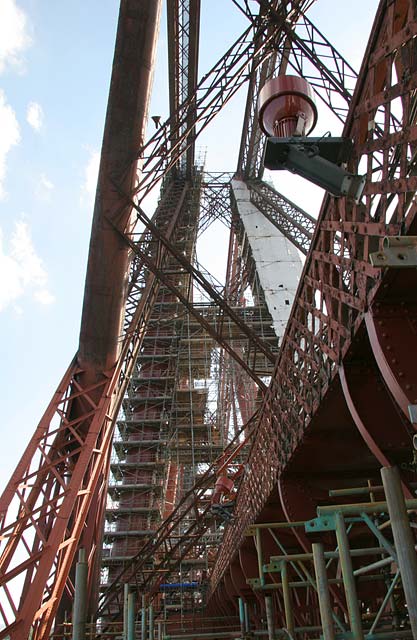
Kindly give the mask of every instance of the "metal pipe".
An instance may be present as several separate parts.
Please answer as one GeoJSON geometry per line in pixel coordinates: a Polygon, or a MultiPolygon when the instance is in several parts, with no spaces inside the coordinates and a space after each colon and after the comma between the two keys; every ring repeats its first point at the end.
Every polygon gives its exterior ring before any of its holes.
{"type": "Polygon", "coordinates": [[[135,591],[130,591],[128,595],[128,615],[127,636],[127,640],[135,640],[135,617],[136,599],[136,595],[135,591]]]}
{"type": "MultiPolygon", "coordinates": [[[[291,554],[279,556],[271,556],[270,561],[273,562],[286,561],[286,562],[310,560],[313,559],[313,553],[300,553],[298,554],[291,554]]],[[[386,548],[382,547],[372,547],[368,548],[352,549],[349,554],[353,557],[359,556],[374,555],[378,555],[382,553],[389,553],[386,548]]],[[[339,558],[339,551],[327,551],[323,553],[325,559],[335,558],[339,558]]]]}
{"type": "Polygon", "coordinates": [[[395,560],[391,556],[362,567],[354,571],[354,576],[357,577],[365,574],[376,569],[379,569],[390,564],[395,560]]]}
{"type": "Polygon", "coordinates": [[[259,528],[257,528],[255,533],[256,547],[258,563],[259,578],[262,586],[265,584],[265,579],[263,571],[263,564],[262,545],[261,532],[259,528]]]}
{"type": "Polygon", "coordinates": [[[335,638],[331,604],[328,583],[325,559],[324,548],[322,543],[313,543],[312,546],[315,572],[316,576],[317,589],[322,627],[324,640],[334,640],[335,638]]]}
{"type": "Polygon", "coordinates": [[[141,640],[145,640],[146,636],[146,604],[145,597],[143,594],[142,598],[141,617],[141,640]]]}
{"type": "Polygon", "coordinates": [[[399,570],[395,575],[387,592],[376,616],[369,632],[369,635],[372,635],[379,621],[379,620],[383,613],[387,604],[391,597],[396,584],[400,576],[399,570]]]}
{"type": "Polygon", "coordinates": [[[149,640],[154,640],[154,615],[153,606],[149,604],[148,613],[148,636],[149,640]]]}
{"type": "Polygon", "coordinates": [[[244,636],[246,631],[245,624],[245,604],[242,598],[240,597],[238,598],[239,608],[239,618],[241,629],[242,638],[244,636]]]}
{"type": "Polygon", "coordinates": [[[202,633],[198,633],[175,635],[164,635],[162,640],[192,640],[196,638],[201,638],[209,640],[219,638],[240,638],[240,631],[231,631],[229,632],[222,632],[202,633]]]}
{"type": "Polygon", "coordinates": [[[160,621],[159,620],[157,624],[158,632],[158,640],[162,640],[162,622],[160,621]]]}
{"type": "Polygon", "coordinates": [[[417,558],[414,546],[413,535],[409,523],[406,506],[401,484],[401,480],[397,468],[393,467],[383,467],[381,472],[388,508],[399,568],[401,576],[413,638],[417,639],[417,558]]]}
{"type": "Polygon", "coordinates": [[[124,596],[123,617],[123,640],[127,640],[128,618],[128,604],[129,584],[125,582],[124,587],[124,596]]]}
{"type": "MultiPolygon", "coordinates": [[[[356,515],[360,513],[382,513],[388,511],[388,507],[387,502],[368,502],[366,503],[357,503],[345,505],[341,505],[321,506],[317,507],[317,512],[318,516],[324,516],[329,514],[338,513],[336,512],[346,515],[356,515]]],[[[417,510],[417,499],[406,499],[405,504],[407,510],[417,510]]]]}
{"type": "Polygon", "coordinates": [[[85,640],[86,615],[87,605],[87,590],[88,568],[85,549],[81,548],[79,551],[78,561],[76,565],[75,584],[75,590],[73,610],[73,621],[72,640],[85,640]]]}
{"type": "Polygon", "coordinates": [[[250,628],[249,613],[248,604],[245,600],[244,605],[244,609],[245,627],[245,631],[246,633],[250,633],[250,628]]]}
{"type": "MultiPolygon", "coordinates": [[[[377,574],[369,576],[365,575],[363,577],[361,573],[365,573],[371,569],[367,567],[368,568],[362,568],[354,572],[355,577],[358,575],[359,580],[364,581],[379,581],[383,579],[381,574],[377,574]],[[367,569],[364,571],[361,569],[367,569]]],[[[314,580],[300,580],[298,581],[290,581],[289,584],[290,588],[300,588],[311,587],[317,592],[317,586],[314,580]]],[[[273,583],[269,583],[260,588],[254,588],[254,590],[266,591],[271,590],[282,590],[282,582],[275,582],[273,583]]],[[[341,585],[343,584],[343,578],[328,578],[328,584],[341,585]]],[[[387,558],[385,565],[393,562],[393,558],[387,558]]],[[[377,563],[374,563],[374,568],[377,563]]]]}
{"type": "Polygon", "coordinates": [[[102,147],[85,286],[78,357],[88,379],[94,379],[94,374],[109,370],[113,367],[118,358],[126,297],[128,268],[131,254],[129,246],[122,241],[112,226],[111,221],[123,232],[130,231],[132,219],[132,207],[115,187],[115,182],[122,192],[130,194],[135,187],[140,149],[144,142],[159,28],[162,0],[138,0],[121,3],[111,82],[102,147]]]}
{"type": "Polygon", "coordinates": [[[294,634],[294,618],[293,614],[291,594],[288,575],[288,567],[287,562],[284,561],[282,564],[281,575],[283,591],[284,604],[286,623],[286,627],[291,636],[294,634]]]}
{"type": "Polygon", "coordinates": [[[273,611],[272,596],[265,596],[265,605],[267,621],[268,637],[269,640],[275,640],[274,627],[274,620],[273,611]]]}
{"type": "Polygon", "coordinates": [[[363,640],[363,634],[361,622],[361,617],[352,565],[348,540],[343,514],[339,512],[335,516],[336,524],[336,533],[339,550],[341,567],[348,609],[351,631],[355,640],[363,640]]]}
{"type": "MultiPolygon", "coordinates": [[[[369,495],[370,493],[381,492],[384,490],[383,485],[375,485],[377,486],[359,487],[347,488],[341,489],[329,490],[329,496],[332,497],[344,496],[353,495],[369,495]]],[[[417,483],[409,483],[409,487],[413,489],[417,489],[417,483]]]]}

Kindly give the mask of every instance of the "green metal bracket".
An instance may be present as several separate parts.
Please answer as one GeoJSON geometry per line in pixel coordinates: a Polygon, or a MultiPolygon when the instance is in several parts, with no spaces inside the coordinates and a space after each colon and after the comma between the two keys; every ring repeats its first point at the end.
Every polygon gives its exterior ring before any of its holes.
{"type": "Polygon", "coordinates": [[[280,562],[274,561],[267,564],[263,565],[263,572],[266,573],[273,573],[280,572],[282,569],[282,563],[280,562]]]}
{"type": "Polygon", "coordinates": [[[336,529],[335,520],[335,514],[327,514],[324,516],[319,516],[305,523],[305,532],[310,533],[328,531],[333,531],[336,529]]]}
{"type": "Polygon", "coordinates": [[[247,579],[246,582],[252,589],[261,589],[262,587],[261,580],[258,578],[249,578],[251,579],[247,579]]]}

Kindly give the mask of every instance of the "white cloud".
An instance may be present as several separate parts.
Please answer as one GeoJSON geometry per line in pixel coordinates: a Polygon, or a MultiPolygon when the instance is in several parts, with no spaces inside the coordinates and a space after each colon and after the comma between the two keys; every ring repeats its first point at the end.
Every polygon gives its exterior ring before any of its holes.
{"type": "Polygon", "coordinates": [[[20,307],[14,303],[25,294],[32,294],[34,299],[44,305],[49,305],[55,300],[48,288],[48,275],[42,260],[37,254],[33,244],[28,224],[22,220],[16,222],[10,239],[8,251],[4,246],[2,230],[0,228],[0,272],[3,276],[0,280],[0,311],[4,310],[12,304],[16,310],[20,307]]]}
{"type": "Polygon", "coordinates": [[[96,190],[99,167],[100,159],[100,153],[95,150],[89,150],[89,158],[84,171],[84,181],[82,187],[82,199],[83,201],[87,200],[89,204],[93,204],[96,190]]]}
{"type": "Polygon", "coordinates": [[[7,155],[13,146],[17,145],[20,141],[20,131],[18,122],[14,111],[10,105],[7,102],[4,92],[0,89],[0,166],[0,199],[4,199],[5,195],[3,184],[6,172],[6,161],[7,155]]]}
{"type": "Polygon", "coordinates": [[[29,28],[28,20],[24,11],[16,4],[16,0],[0,0],[0,74],[9,66],[21,68],[23,63],[22,55],[23,51],[29,47],[32,41],[28,32],[29,28]]]}
{"type": "Polygon", "coordinates": [[[49,201],[52,193],[55,187],[55,186],[51,181],[45,174],[41,174],[36,184],[35,189],[35,195],[38,200],[43,201],[49,201]]]}
{"type": "Polygon", "coordinates": [[[54,302],[55,299],[53,295],[46,289],[42,289],[34,292],[34,298],[42,304],[44,305],[48,305],[54,302]]]}
{"type": "Polygon", "coordinates": [[[30,102],[27,108],[26,119],[29,124],[36,132],[40,131],[43,125],[43,121],[44,117],[43,110],[40,104],[36,102],[30,102]]]}

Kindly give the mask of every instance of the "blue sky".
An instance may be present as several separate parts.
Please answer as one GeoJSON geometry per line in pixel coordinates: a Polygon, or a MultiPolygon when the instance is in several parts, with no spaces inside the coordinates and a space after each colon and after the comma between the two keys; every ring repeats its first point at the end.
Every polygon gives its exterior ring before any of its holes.
{"type": "MultiPolygon", "coordinates": [[[[118,0],[0,0],[0,382],[2,409],[0,464],[0,486],[4,485],[77,348],[84,280],[97,168],[110,77],[118,10],[118,0]]],[[[352,64],[358,68],[377,3],[373,0],[351,0],[348,6],[338,0],[318,0],[309,15],[321,30],[330,37],[352,64]]],[[[202,0],[201,73],[205,72],[246,26],[245,20],[228,0],[202,0]]],[[[207,169],[212,170],[235,170],[245,96],[240,92],[223,114],[202,136],[199,144],[207,150],[207,169]]],[[[168,114],[165,16],[163,16],[152,111],[164,119],[168,114]]],[[[318,210],[322,194],[319,189],[312,189],[287,174],[274,177],[279,189],[313,214],[318,210]]],[[[200,261],[218,273],[220,257],[226,241],[218,242],[218,230],[213,230],[201,251],[200,261]]],[[[321,126],[323,133],[332,123],[331,116],[324,114],[321,126]]],[[[150,214],[153,201],[147,204],[150,214]]]]}

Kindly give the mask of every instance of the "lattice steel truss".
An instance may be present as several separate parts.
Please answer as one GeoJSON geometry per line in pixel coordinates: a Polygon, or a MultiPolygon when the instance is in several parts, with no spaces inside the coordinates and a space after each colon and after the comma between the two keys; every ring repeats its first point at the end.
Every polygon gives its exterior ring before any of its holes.
{"type": "Polygon", "coordinates": [[[0,499],[0,639],[62,637],[75,592],[74,565],[79,548],[86,550],[92,637],[111,637],[122,632],[127,587],[143,596],[143,610],[165,625],[165,634],[186,629],[246,633],[279,627],[312,639],[326,627],[311,568],[300,568],[300,562],[316,560],[307,530],[316,515],[331,512],[339,549],[326,529],[320,539],[322,553],[341,565],[332,572],[330,634],[333,619],[339,630],[359,636],[379,630],[412,635],[414,609],[404,572],[386,569],[375,578],[386,590],[370,592],[368,580],[360,580],[354,593],[348,569],[361,572],[360,556],[370,557],[376,536],[377,552],[401,563],[399,545],[379,532],[390,525],[387,506],[356,507],[360,524],[347,534],[340,504],[332,512],[333,496],[366,495],[374,506],[380,466],[398,466],[405,497],[413,498],[416,463],[412,453],[417,383],[413,355],[416,351],[415,169],[417,64],[415,3],[410,0],[381,1],[361,70],[358,75],[306,15],[311,1],[258,0],[258,13],[248,1],[232,0],[250,25],[203,77],[198,79],[200,0],[167,0],[170,116],[147,141],[143,136],[161,0],[122,0],[92,233],[79,349],[0,499]],[[317,221],[262,180],[262,141],[256,119],[257,94],[269,76],[291,70],[306,77],[322,100],[344,124],[344,134],[355,142],[348,170],[367,174],[362,202],[326,196],[317,221]],[[207,173],[195,159],[195,139],[246,82],[248,91],[236,177],[249,188],[251,204],[307,257],[283,341],[278,343],[254,258],[243,245],[244,227],[232,189],[232,173],[207,173]],[[196,240],[216,220],[230,229],[226,282],[219,285],[197,261],[196,240]],[[237,483],[216,514],[212,504],[216,483],[230,475],[237,483]],[[152,219],[143,212],[142,200],[163,179],[160,200],[152,219]],[[390,596],[392,615],[385,614],[390,596]]]}

